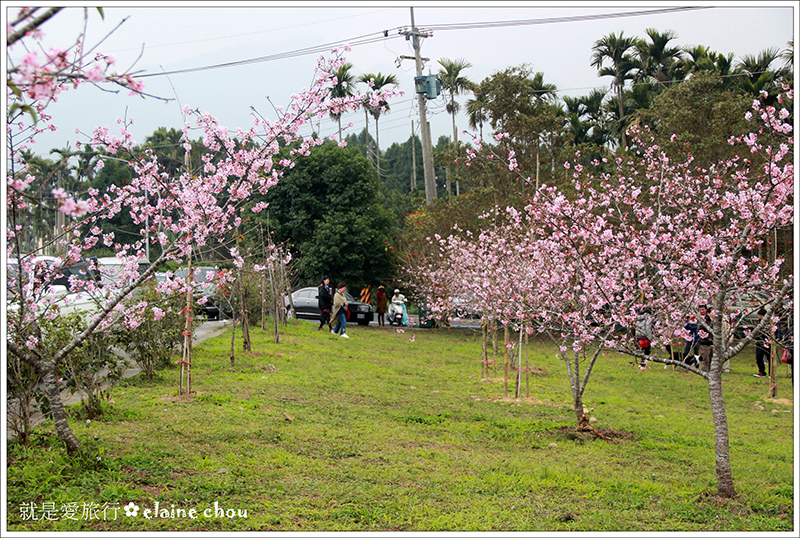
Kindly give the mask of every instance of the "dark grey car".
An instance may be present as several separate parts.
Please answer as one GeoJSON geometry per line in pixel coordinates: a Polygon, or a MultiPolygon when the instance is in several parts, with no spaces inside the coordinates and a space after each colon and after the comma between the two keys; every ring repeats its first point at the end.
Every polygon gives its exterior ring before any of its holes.
{"type": "MultiPolygon", "coordinates": [[[[318,289],[314,287],[308,287],[299,289],[292,293],[292,300],[298,318],[319,320],[321,315],[321,310],[318,305],[318,289]]],[[[357,323],[360,325],[368,325],[374,318],[374,314],[372,306],[366,303],[356,300],[350,293],[345,292],[345,296],[348,303],[348,309],[350,313],[348,321],[357,323]]],[[[291,315],[291,308],[288,296],[285,301],[285,306],[289,315],[291,315]]]]}

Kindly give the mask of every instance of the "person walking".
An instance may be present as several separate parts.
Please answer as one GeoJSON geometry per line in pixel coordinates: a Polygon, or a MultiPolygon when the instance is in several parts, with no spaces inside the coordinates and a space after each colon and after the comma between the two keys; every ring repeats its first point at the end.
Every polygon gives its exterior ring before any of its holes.
{"type": "MultiPolygon", "coordinates": [[[[768,376],[767,367],[765,364],[765,358],[768,365],[770,353],[769,329],[762,329],[754,335],[756,362],[758,373],[754,374],[754,377],[764,377],[768,376]]],[[[757,313],[760,322],[766,314],[766,310],[762,308],[757,313]]]]}
{"type": "Polygon", "coordinates": [[[333,331],[333,334],[339,334],[340,337],[345,338],[350,338],[346,333],[346,321],[347,301],[344,294],[346,291],[346,285],[343,283],[339,283],[333,298],[333,316],[337,319],[337,324],[333,331]]]}
{"type": "Polygon", "coordinates": [[[699,335],[698,345],[701,363],[701,369],[705,372],[709,372],[713,351],[712,321],[709,312],[709,308],[705,305],[701,305],[698,310],[698,337],[699,335]]]}
{"type": "Polygon", "coordinates": [[[382,327],[385,326],[385,315],[387,310],[388,304],[388,299],[385,292],[385,286],[381,285],[378,289],[376,296],[376,309],[378,325],[382,327]]]}
{"type": "Polygon", "coordinates": [[[689,332],[689,336],[685,338],[685,344],[683,354],[683,362],[691,366],[697,366],[699,362],[699,347],[698,343],[699,339],[697,317],[687,315],[685,319],[687,323],[684,325],[684,329],[689,332]]]}
{"type": "MultiPolygon", "coordinates": [[[[635,336],[638,346],[643,352],[645,356],[650,356],[651,346],[653,338],[653,325],[650,307],[644,307],[641,312],[637,317],[635,328],[635,336]]],[[[639,367],[640,370],[646,370],[647,359],[642,357],[639,367]]]]}
{"type": "Polygon", "coordinates": [[[322,330],[323,326],[327,324],[329,328],[329,332],[332,332],[331,319],[331,311],[333,304],[333,298],[331,294],[330,283],[330,278],[326,275],[322,279],[321,283],[318,288],[318,306],[321,310],[320,323],[318,330],[322,330]]]}

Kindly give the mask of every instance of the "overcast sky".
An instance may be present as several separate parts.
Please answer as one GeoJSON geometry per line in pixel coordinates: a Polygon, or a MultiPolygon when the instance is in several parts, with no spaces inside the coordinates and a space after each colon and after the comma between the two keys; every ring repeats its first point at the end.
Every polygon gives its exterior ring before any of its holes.
{"type": "MultiPolygon", "coordinates": [[[[611,78],[599,76],[590,64],[594,42],[612,32],[644,38],[646,28],[677,32],[676,46],[704,45],[722,54],[733,53],[736,59],[771,48],[785,50],[797,28],[796,2],[685,2],[681,4],[657,2],[546,2],[348,2],[267,2],[191,3],[183,3],[103,2],[105,18],[90,9],[87,44],[97,44],[125,18],[125,22],[97,47],[118,59],[116,64],[147,75],[189,69],[193,72],[147,77],[145,91],[174,101],[165,102],[97,90],[88,86],[65,92],[49,111],[60,130],[40,138],[35,151],[42,154],[80,139],[75,129],[88,133],[98,124],[115,128],[117,117],[135,118],[134,139],[140,143],[159,126],[181,128],[181,105],[189,105],[210,113],[231,129],[250,127],[250,105],[268,117],[272,108],[264,97],[269,96],[275,105],[287,105],[290,95],[309,85],[318,53],[297,55],[301,49],[367,40],[368,44],[355,45],[347,56],[356,75],[372,72],[395,75],[406,95],[390,102],[391,110],[380,119],[380,140],[383,151],[393,142],[403,142],[410,136],[412,119],[418,131],[419,116],[413,92],[414,62],[400,56],[414,56],[412,45],[398,31],[411,23],[411,6],[417,27],[433,30],[433,36],[422,41],[421,54],[427,59],[424,72],[439,70],[438,60],[464,58],[473,65],[463,73],[476,83],[504,68],[528,63],[534,72],[543,71],[545,82],[555,84],[563,95],[585,95],[593,88],[609,88],[611,78]],[[458,29],[457,23],[487,23],[509,23],[458,29]],[[697,8],[665,13],[645,13],[675,8],[697,8]],[[257,60],[236,66],[213,67],[247,60],[257,60]],[[269,58],[275,55],[289,56],[282,59],[269,58]]],[[[45,47],[72,44],[82,25],[83,8],[71,6],[43,27],[45,47]]],[[[439,137],[453,132],[443,96],[428,103],[434,145],[439,137]]],[[[364,113],[359,111],[342,118],[355,124],[350,131],[358,133],[364,128],[364,113]]],[[[337,125],[331,120],[320,123],[322,135],[335,134],[337,125]]],[[[459,130],[468,128],[465,114],[456,117],[459,130]]],[[[10,17],[18,11],[8,7],[10,17]]]]}

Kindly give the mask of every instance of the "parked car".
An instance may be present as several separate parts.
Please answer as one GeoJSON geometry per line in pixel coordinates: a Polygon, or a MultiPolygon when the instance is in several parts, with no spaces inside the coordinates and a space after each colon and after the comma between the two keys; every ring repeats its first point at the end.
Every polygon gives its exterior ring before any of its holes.
{"type": "MultiPolygon", "coordinates": [[[[220,270],[216,267],[204,266],[193,267],[195,282],[199,284],[194,291],[195,300],[204,297],[208,298],[203,304],[199,305],[199,310],[203,312],[209,320],[219,320],[221,315],[231,318],[233,314],[231,310],[222,297],[221,299],[219,288],[213,282],[214,278],[220,270]],[[211,282],[210,286],[204,289],[203,283],[211,282]]],[[[188,275],[188,268],[181,268],[174,272],[174,277],[186,278],[188,275]]]]}
{"type": "MultiPolygon", "coordinates": [[[[102,257],[97,259],[97,262],[101,280],[103,286],[113,286],[117,284],[117,275],[123,268],[123,264],[121,260],[115,257],[102,257]]],[[[146,258],[138,259],[138,270],[139,275],[143,274],[150,266],[150,262],[146,258]]]]}
{"type": "MultiPolygon", "coordinates": [[[[71,277],[76,277],[80,281],[93,280],[100,282],[100,275],[90,268],[90,262],[97,259],[82,259],[71,265],[62,267],[48,276],[48,286],[43,287],[37,301],[40,308],[56,308],[61,315],[76,313],[81,314],[86,322],[99,309],[105,298],[103,292],[91,294],[76,285],[74,281],[70,282],[71,277]]],[[[31,260],[38,266],[33,270],[42,277],[46,274],[39,271],[52,271],[53,266],[60,262],[60,258],[52,256],[36,256],[31,260]]],[[[7,303],[6,307],[9,312],[16,311],[19,307],[16,288],[8,287],[7,303]]],[[[7,262],[7,274],[10,279],[19,276],[19,261],[11,257],[7,262]]]]}
{"type": "MultiPolygon", "coordinates": [[[[291,300],[298,318],[319,320],[322,313],[318,305],[318,289],[315,287],[308,287],[294,291],[291,295],[291,300]]],[[[350,322],[356,322],[360,325],[368,325],[374,318],[374,312],[371,305],[360,301],[345,291],[345,297],[347,301],[350,314],[349,319],[350,322]]],[[[292,315],[290,302],[288,297],[284,300],[288,316],[292,315]]]]}

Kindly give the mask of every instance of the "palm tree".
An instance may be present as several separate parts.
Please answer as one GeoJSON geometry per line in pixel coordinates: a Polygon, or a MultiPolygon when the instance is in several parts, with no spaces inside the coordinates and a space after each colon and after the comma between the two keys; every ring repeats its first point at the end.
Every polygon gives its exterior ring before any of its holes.
{"type": "Polygon", "coordinates": [[[646,32],[651,42],[639,41],[636,46],[639,72],[637,76],[637,82],[643,82],[652,81],[656,83],[657,92],[661,90],[664,86],[675,78],[677,64],[685,52],[679,47],[668,47],[669,42],[677,38],[677,33],[670,31],[662,33],[649,27],[646,32]]]}
{"type": "Polygon", "coordinates": [[[536,72],[531,82],[531,90],[533,94],[533,98],[537,100],[552,100],[556,98],[557,92],[557,87],[556,85],[544,82],[544,73],[540,72],[536,72]]]}
{"type": "MultiPolygon", "coordinates": [[[[438,73],[441,83],[443,91],[449,94],[449,101],[446,106],[446,110],[452,116],[453,133],[453,137],[451,141],[453,145],[457,144],[458,138],[455,117],[461,106],[455,100],[455,96],[468,90],[474,85],[469,79],[460,73],[473,65],[464,59],[451,60],[446,58],[441,58],[438,63],[442,66],[438,73]]],[[[450,167],[446,166],[446,178],[448,198],[451,192],[450,175],[450,167]]],[[[460,190],[457,182],[457,196],[460,190]]]]}
{"type": "MultiPolygon", "coordinates": [[[[362,106],[372,115],[376,123],[376,166],[380,175],[380,155],[379,132],[379,118],[383,112],[388,112],[390,108],[388,102],[384,100],[380,100],[377,106],[370,105],[368,99],[362,106]]],[[[369,75],[369,80],[359,80],[372,84],[372,90],[379,90],[385,86],[398,84],[396,76],[392,74],[388,75],[379,74],[369,75]]]]}
{"type": "MultiPolygon", "coordinates": [[[[372,147],[368,129],[369,119],[369,95],[365,95],[361,105],[365,113],[365,141],[367,148],[367,155],[368,159],[372,160],[372,147]]],[[[363,74],[358,78],[358,82],[367,84],[369,87],[376,76],[371,73],[363,74]]]]}
{"type": "Polygon", "coordinates": [[[453,130],[453,137],[452,141],[455,145],[458,139],[455,117],[461,106],[455,101],[455,97],[460,94],[471,89],[474,84],[466,77],[461,74],[462,70],[472,67],[471,63],[464,59],[451,60],[446,58],[441,58],[438,63],[442,66],[438,73],[441,83],[443,91],[449,94],[449,101],[446,106],[447,113],[452,116],[453,130]]]}
{"type": "Polygon", "coordinates": [[[159,161],[170,176],[175,176],[184,164],[185,149],[183,148],[184,136],[182,131],[172,128],[159,127],[150,135],[146,137],[143,146],[154,149],[159,161]]]}
{"type": "MultiPolygon", "coordinates": [[[[334,73],[336,80],[336,84],[332,87],[328,97],[330,99],[344,99],[353,95],[354,87],[354,79],[353,74],[349,72],[353,67],[352,63],[347,62],[338,68],[334,73]]],[[[341,117],[342,113],[331,110],[329,114],[332,119],[338,123],[338,130],[339,142],[342,138],[341,117]]]]}
{"type": "MultiPolygon", "coordinates": [[[[593,47],[592,66],[598,68],[599,76],[613,76],[612,87],[616,89],[617,99],[617,104],[619,120],[624,124],[624,100],[623,93],[625,81],[632,79],[637,66],[630,52],[636,48],[638,40],[631,37],[624,37],[622,31],[618,36],[612,33],[596,41],[593,47]],[[610,62],[610,66],[603,65],[606,60],[610,62]]],[[[621,128],[620,139],[623,149],[627,144],[625,129],[621,128]]]]}
{"type": "Polygon", "coordinates": [[[757,56],[751,55],[745,55],[736,65],[734,72],[741,75],[737,80],[739,89],[743,92],[753,96],[758,97],[762,91],[768,92],[771,96],[767,101],[770,105],[773,97],[777,92],[778,86],[775,82],[776,75],[776,71],[770,69],[771,64],[777,59],[782,57],[778,49],[773,48],[761,51],[757,56]]]}
{"type": "Polygon", "coordinates": [[[482,138],[482,129],[483,125],[488,119],[486,112],[486,93],[482,86],[473,84],[470,90],[473,92],[474,98],[468,99],[466,103],[466,109],[468,116],[469,126],[474,129],[479,129],[480,138],[482,138]]]}

